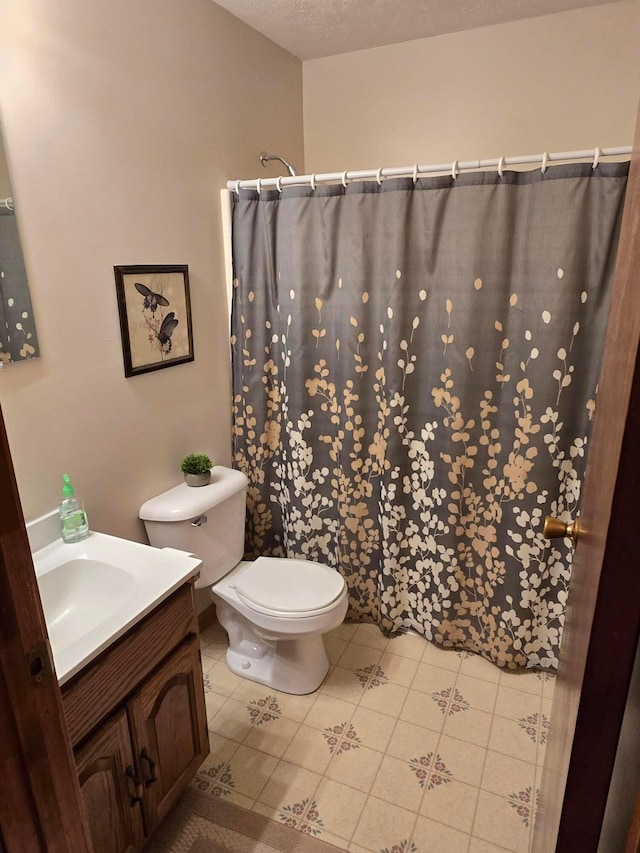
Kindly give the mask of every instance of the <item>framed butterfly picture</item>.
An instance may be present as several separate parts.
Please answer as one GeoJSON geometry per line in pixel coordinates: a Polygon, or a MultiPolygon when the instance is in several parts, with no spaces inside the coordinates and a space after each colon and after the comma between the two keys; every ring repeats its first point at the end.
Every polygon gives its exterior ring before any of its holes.
{"type": "Polygon", "coordinates": [[[125,377],[129,377],[191,361],[194,357],[188,271],[187,265],[132,265],[114,267],[123,352],[125,377]]]}

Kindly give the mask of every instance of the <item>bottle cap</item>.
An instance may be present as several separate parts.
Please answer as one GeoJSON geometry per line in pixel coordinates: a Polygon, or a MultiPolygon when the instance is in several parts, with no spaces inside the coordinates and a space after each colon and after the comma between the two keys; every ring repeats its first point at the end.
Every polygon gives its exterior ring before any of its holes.
{"type": "Polygon", "coordinates": [[[63,474],[63,481],[62,494],[63,498],[71,497],[74,496],[74,490],[70,482],[69,474],[63,474]]]}

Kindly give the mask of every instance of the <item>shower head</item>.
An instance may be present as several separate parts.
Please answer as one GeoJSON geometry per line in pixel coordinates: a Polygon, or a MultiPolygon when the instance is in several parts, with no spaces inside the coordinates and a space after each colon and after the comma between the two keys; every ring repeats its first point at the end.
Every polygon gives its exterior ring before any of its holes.
{"type": "Polygon", "coordinates": [[[290,176],[296,176],[296,171],[292,165],[286,160],[282,157],[278,155],[274,154],[269,154],[265,152],[262,152],[259,157],[261,164],[266,168],[268,162],[272,160],[277,160],[281,162],[286,168],[290,176]]]}

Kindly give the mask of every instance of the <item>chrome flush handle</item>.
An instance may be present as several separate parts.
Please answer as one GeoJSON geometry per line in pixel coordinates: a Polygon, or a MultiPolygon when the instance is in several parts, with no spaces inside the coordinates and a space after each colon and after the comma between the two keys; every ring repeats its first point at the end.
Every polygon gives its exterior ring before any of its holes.
{"type": "Polygon", "coordinates": [[[191,526],[194,527],[200,527],[206,523],[207,523],[207,515],[203,515],[191,522],[191,526]]]}

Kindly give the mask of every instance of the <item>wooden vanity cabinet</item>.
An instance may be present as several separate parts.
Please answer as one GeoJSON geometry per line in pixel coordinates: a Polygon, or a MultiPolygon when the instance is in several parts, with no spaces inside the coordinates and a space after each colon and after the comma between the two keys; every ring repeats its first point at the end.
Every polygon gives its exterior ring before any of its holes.
{"type": "Polygon", "coordinates": [[[167,815],[208,753],[209,747],[196,615],[191,584],[187,583],[178,590],[62,689],[63,704],[74,750],[85,812],[96,853],[134,853],[142,848],[155,828],[167,815]]]}

